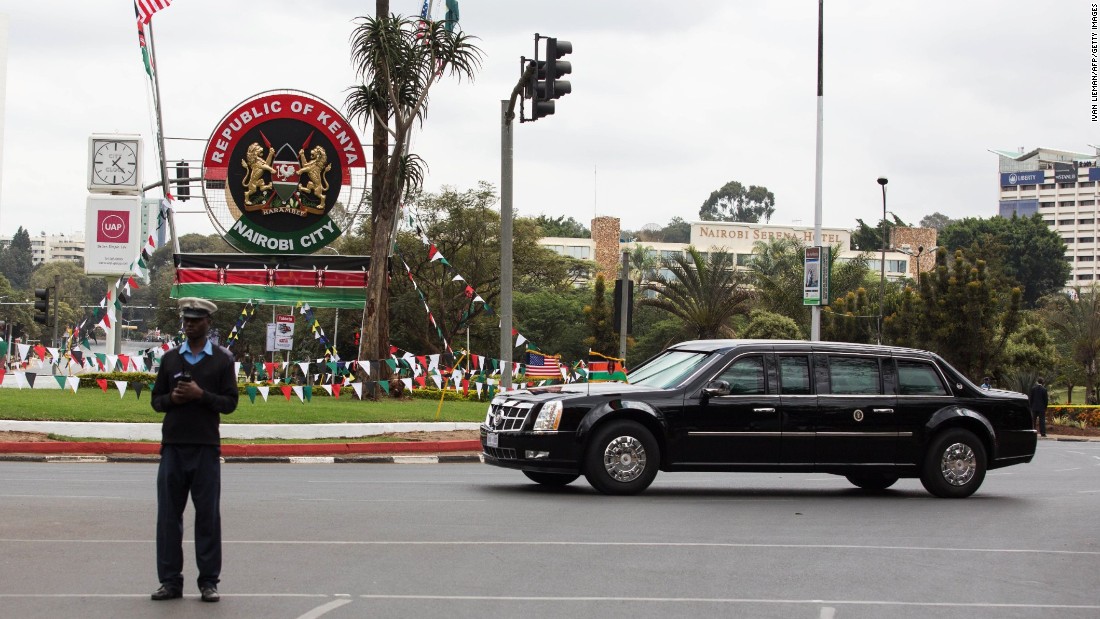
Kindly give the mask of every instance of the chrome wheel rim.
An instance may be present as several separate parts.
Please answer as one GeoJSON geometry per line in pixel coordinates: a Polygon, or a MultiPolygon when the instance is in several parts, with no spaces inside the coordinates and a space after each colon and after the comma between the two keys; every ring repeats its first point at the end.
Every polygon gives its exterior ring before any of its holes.
{"type": "Polygon", "coordinates": [[[963,443],[955,443],[945,448],[941,461],[941,472],[945,481],[954,486],[963,486],[970,482],[977,473],[977,460],[974,451],[967,445],[963,443]]]}
{"type": "Polygon", "coordinates": [[[630,482],[640,477],[645,470],[647,458],[644,446],[637,438],[630,436],[621,436],[610,441],[605,450],[603,459],[605,470],[610,478],[619,482],[630,482]]]}

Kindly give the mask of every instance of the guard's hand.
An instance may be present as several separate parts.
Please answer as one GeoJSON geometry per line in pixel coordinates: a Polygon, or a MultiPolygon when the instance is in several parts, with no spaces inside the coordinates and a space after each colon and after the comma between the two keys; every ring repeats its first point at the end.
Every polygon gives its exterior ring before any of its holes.
{"type": "Polygon", "coordinates": [[[200,399],[203,395],[203,390],[194,381],[179,381],[171,393],[172,402],[176,404],[181,404],[200,399]]]}

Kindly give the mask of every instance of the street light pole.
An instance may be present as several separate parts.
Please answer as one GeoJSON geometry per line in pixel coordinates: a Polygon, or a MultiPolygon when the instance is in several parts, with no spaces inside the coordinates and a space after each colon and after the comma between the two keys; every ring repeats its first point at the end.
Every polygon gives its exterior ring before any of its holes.
{"type": "Polygon", "coordinates": [[[882,232],[882,240],[880,266],[880,284],[877,329],[877,343],[881,345],[882,341],[883,310],[884,302],[885,266],[885,254],[887,241],[886,234],[886,186],[889,180],[885,177],[880,177],[876,180],[882,189],[883,205],[882,232]]]}

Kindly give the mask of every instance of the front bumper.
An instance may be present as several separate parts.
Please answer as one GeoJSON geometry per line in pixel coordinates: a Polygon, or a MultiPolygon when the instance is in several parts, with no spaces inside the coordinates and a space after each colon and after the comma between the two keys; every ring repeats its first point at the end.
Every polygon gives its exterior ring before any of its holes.
{"type": "Polygon", "coordinates": [[[480,439],[484,460],[487,464],[521,470],[544,472],[576,474],[581,473],[582,447],[577,440],[575,432],[567,431],[541,433],[527,432],[499,432],[493,433],[497,441],[497,446],[488,446],[489,429],[484,424],[480,428],[480,439]]]}

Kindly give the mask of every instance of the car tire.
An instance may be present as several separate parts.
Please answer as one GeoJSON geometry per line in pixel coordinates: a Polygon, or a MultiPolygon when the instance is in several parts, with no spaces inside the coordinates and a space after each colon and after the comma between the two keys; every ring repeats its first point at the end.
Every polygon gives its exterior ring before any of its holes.
{"type": "Polygon", "coordinates": [[[870,492],[878,492],[883,491],[891,486],[898,481],[899,477],[892,475],[856,474],[858,475],[847,475],[846,478],[849,482],[861,489],[870,492]]]}
{"type": "Polygon", "coordinates": [[[585,477],[593,487],[601,493],[613,495],[630,495],[640,493],[648,487],[656,476],[660,463],[659,447],[651,432],[639,423],[631,421],[614,421],[596,429],[587,446],[585,461],[585,477]]]}
{"type": "Polygon", "coordinates": [[[930,443],[921,472],[921,482],[929,493],[942,498],[964,498],[973,494],[982,484],[986,471],[986,453],[984,445],[974,433],[960,428],[955,428],[936,435],[930,443]]]}
{"type": "Polygon", "coordinates": [[[580,476],[577,474],[565,474],[529,471],[523,471],[524,475],[531,480],[541,485],[551,487],[562,487],[568,485],[580,476]]]}

